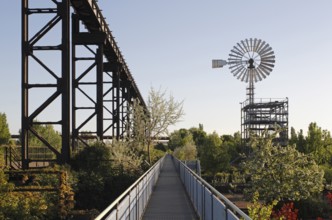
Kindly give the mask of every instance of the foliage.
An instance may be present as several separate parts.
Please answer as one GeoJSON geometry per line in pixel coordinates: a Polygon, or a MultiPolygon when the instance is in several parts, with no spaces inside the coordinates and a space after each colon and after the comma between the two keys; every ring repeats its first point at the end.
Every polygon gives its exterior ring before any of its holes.
{"type": "Polygon", "coordinates": [[[245,191],[246,196],[251,197],[253,196],[254,192],[258,191],[262,199],[266,201],[281,200],[296,200],[305,199],[323,191],[323,173],[313,159],[309,156],[299,152],[292,146],[281,147],[272,145],[272,137],[269,138],[260,138],[253,141],[253,153],[242,165],[249,178],[249,186],[245,191]]]}
{"type": "Polygon", "coordinates": [[[111,164],[112,166],[112,164],[110,160],[111,154],[110,150],[101,142],[96,142],[96,143],[88,147],[86,147],[72,158],[71,163],[72,168],[77,171],[92,172],[103,174],[107,174],[112,172],[111,164]]]}
{"type": "Polygon", "coordinates": [[[161,150],[154,148],[152,150],[151,148],[151,153],[150,153],[152,165],[153,164],[156,162],[165,155],[165,152],[161,150]]]}
{"type": "Polygon", "coordinates": [[[109,148],[111,155],[110,153],[110,158],[112,162],[111,167],[114,169],[120,169],[124,171],[129,175],[137,176],[138,175],[142,174],[142,171],[141,166],[143,161],[142,157],[137,154],[138,153],[134,151],[134,149],[129,147],[128,143],[124,142],[113,142],[109,148]]]}
{"type": "Polygon", "coordinates": [[[228,155],[227,150],[226,148],[222,146],[222,142],[217,133],[214,133],[207,136],[202,146],[198,148],[198,153],[200,157],[202,168],[206,171],[204,172],[208,172],[213,176],[218,172],[223,171],[229,169],[230,156],[228,155]]]}
{"type": "Polygon", "coordinates": [[[326,195],[326,197],[330,206],[332,207],[332,193],[330,192],[329,191],[326,195]]]}
{"type": "Polygon", "coordinates": [[[243,150],[244,150],[242,146],[241,145],[241,135],[239,132],[235,132],[233,136],[231,135],[222,135],[221,137],[222,143],[222,147],[226,149],[227,149],[227,153],[230,157],[230,160],[233,161],[239,158],[244,153],[243,150]]]}
{"type": "Polygon", "coordinates": [[[197,151],[196,146],[192,143],[186,143],[185,145],[181,147],[177,147],[174,152],[174,156],[180,160],[187,161],[192,160],[196,160],[197,158],[197,151]]]}
{"type": "Polygon", "coordinates": [[[326,187],[332,187],[332,167],[328,164],[322,164],[324,165],[320,165],[320,168],[324,171],[324,175],[325,183],[326,187]]]}
{"type": "MultiPolygon", "coordinates": [[[[15,187],[14,184],[8,182],[8,178],[1,169],[0,172],[0,219],[62,219],[66,218],[73,207],[73,193],[68,181],[68,177],[65,171],[58,172],[55,170],[51,170],[51,172],[45,171],[45,175],[37,174],[32,175],[27,172],[26,179],[31,181],[26,181],[23,183],[26,190],[22,191],[14,191],[15,187]],[[56,190],[52,192],[32,191],[25,191],[36,187],[51,187],[56,190]]],[[[44,171],[40,171],[42,174],[44,171]]]]}
{"type": "MultiPolygon", "coordinates": [[[[61,150],[61,143],[62,145],[61,137],[61,133],[55,130],[53,125],[46,125],[34,124],[32,129],[36,131],[35,132],[45,140],[53,147],[59,151],[61,150]]],[[[29,146],[32,147],[45,147],[45,144],[36,136],[30,132],[28,132],[28,136],[29,146]]]]}
{"type": "Polygon", "coordinates": [[[167,99],[166,95],[166,91],[158,90],[151,88],[148,99],[147,106],[147,114],[142,110],[134,110],[134,125],[135,130],[134,133],[140,137],[140,142],[143,142],[143,145],[147,144],[148,160],[151,165],[151,160],[150,149],[152,146],[152,142],[157,139],[163,135],[168,135],[168,128],[173,125],[177,123],[181,119],[184,114],[183,107],[183,101],[179,102],[175,101],[174,97],[171,94],[167,99]]]}
{"type": "Polygon", "coordinates": [[[257,193],[256,191],[253,196],[252,204],[248,206],[249,217],[256,220],[261,219],[270,219],[271,215],[273,211],[273,208],[277,205],[278,201],[276,200],[275,200],[270,204],[265,205],[258,201],[259,195],[258,191],[257,193]]]}
{"type": "Polygon", "coordinates": [[[203,145],[204,141],[207,136],[207,133],[204,131],[203,124],[199,124],[199,127],[197,128],[193,127],[189,129],[189,130],[193,137],[194,142],[196,146],[200,146],[203,145]]]}
{"type": "Polygon", "coordinates": [[[4,113],[0,113],[0,145],[5,144],[7,144],[9,141],[11,137],[9,130],[9,128],[7,122],[6,114],[4,113]]]}
{"type": "Polygon", "coordinates": [[[331,214],[331,208],[329,204],[327,202],[325,198],[323,198],[319,195],[320,196],[313,196],[307,199],[303,199],[299,201],[294,201],[295,206],[299,209],[298,216],[299,219],[314,219],[318,217],[320,217],[330,219],[331,214]]]}
{"type": "Polygon", "coordinates": [[[219,172],[215,174],[213,179],[212,182],[213,186],[222,186],[228,184],[230,181],[230,173],[224,172],[219,172]]]}
{"type": "Polygon", "coordinates": [[[94,145],[85,148],[72,159],[72,167],[77,173],[78,183],[76,189],[76,208],[83,209],[95,209],[102,210],[113,200],[132,184],[143,172],[141,164],[142,163],[142,159],[134,149],[130,148],[130,143],[124,142],[113,142],[109,147],[100,142],[96,142],[94,145]]]}
{"type": "Polygon", "coordinates": [[[272,215],[274,219],[291,220],[297,220],[298,218],[298,214],[299,210],[294,207],[294,203],[292,202],[287,202],[289,203],[284,203],[280,210],[275,211],[272,215]]]}
{"type": "Polygon", "coordinates": [[[189,130],[185,129],[181,129],[176,131],[175,131],[170,134],[169,139],[168,145],[169,149],[173,151],[177,148],[182,147],[189,143],[190,144],[194,142],[193,140],[193,136],[192,134],[189,130]]]}
{"type": "Polygon", "coordinates": [[[301,152],[308,154],[312,154],[315,160],[319,164],[324,164],[328,163],[332,166],[331,156],[332,158],[332,138],[330,132],[326,130],[324,130],[315,123],[314,122],[309,124],[308,129],[307,136],[305,137],[302,130],[297,134],[294,128],[291,128],[291,133],[290,144],[295,144],[296,148],[301,152]]]}

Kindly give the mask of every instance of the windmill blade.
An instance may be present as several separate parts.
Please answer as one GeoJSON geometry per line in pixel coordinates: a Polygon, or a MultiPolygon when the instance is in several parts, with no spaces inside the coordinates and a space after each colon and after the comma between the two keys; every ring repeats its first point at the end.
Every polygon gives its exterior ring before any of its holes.
{"type": "Polygon", "coordinates": [[[256,82],[260,81],[258,78],[258,74],[256,70],[253,70],[253,75],[255,83],[256,82]]]}
{"type": "Polygon", "coordinates": [[[252,43],[254,43],[252,38],[251,37],[249,41],[250,43],[250,49],[253,53],[254,44],[252,43]]]}
{"type": "Polygon", "coordinates": [[[261,67],[256,69],[259,70],[259,71],[263,76],[265,78],[269,75],[269,71],[265,69],[264,69],[261,67]]]}
{"type": "Polygon", "coordinates": [[[242,83],[248,75],[248,70],[247,68],[244,72],[244,73],[241,78],[242,83]]]}
{"type": "Polygon", "coordinates": [[[237,79],[240,79],[244,74],[245,76],[246,69],[243,69],[237,77],[237,79]]]}
{"type": "Polygon", "coordinates": [[[258,74],[264,78],[265,80],[266,76],[263,71],[259,68],[255,69],[257,70],[258,74]]]}
{"type": "Polygon", "coordinates": [[[258,45],[258,42],[256,38],[254,40],[253,52],[257,52],[256,51],[258,45]]]}
{"type": "Polygon", "coordinates": [[[242,42],[241,40],[241,43],[247,54],[249,52],[248,49],[248,48],[243,40],[242,42]]]}
{"type": "Polygon", "coordinates": [[[239,67],[231,71],[231,73],[234,75],[232,76],[236,76],[242,71],[246,69],[242,66],[239,66],[239,67]]]}
{"type": "Polygon", "coordinates": [[[260,54],[259,53],[259,52],[265,45],[266,44],[265,41],[261,41],[260,45],[257,47],[256,53],[260,54]]]}
{"type": "Polygon", "coordinates": [[[271,47],[269,45],[269,47],[264,50],[263,50],[259,53],[261,57],[262,56],[263,56],[267,54],[272,51],[273,52],[271,47]]]}
{"type": "Polygon", "coordinates": [[[271,59],[261,59],[261,63],[262,62],[275,63],[275,60],[271,59]]]}
{"type": "MultiPolygon", "coordinates": [[[[249,41],[247,40],[249,39],[245,39],[246,47],[247,47],[248,53],[252,51],[250,45],[249,41]]],[[[250,55],[250,54],[249,53],[249,55],[250,55]]]]}
{"type": "Polygon", "coordinates": [[[254,52],[256,52],[256,54],[258,50],[262,43],[262,40],[258,39],[256,43],[256,47],[254,48],[254,52]]]}
{"type": "Polygon", "coordinates": [[[255,77],[258,77],[259,81],[262,81],[262,77],[260,75],[257,68],[256,70],[255,68],[255,77]]]}
{"type": "Polygon", "coordinates": [[[233,54],[229,54],[229,56],[235,57],[241,60],[242,60],[242,56],[237,56],[233,54]]]}
{"type": "Polygon", "coordinates": [[[260,67],[268,76],[269,74],[272,70],[273,69],[269,67],[261,64],[260,67]]]}
{"type": "Polygon", "coordinates": [[[261,57],[264,57],[274,55],[274,52],[272,51],[272,47],[270,52],[260,54],[261,57]]]}
{"type": "MultiPolygon", "coordinates": [[[[263,66],[272,67],[273,69],[274,65],[274,64],[266,62],[261,62],[262,67],[263,66]]],[[[272,72],[272,69],[271,70],[272,72]]]]}
{"type": "Polygon", "coordinates": [[[235,46],[232,48],[237,51],[239,52],[237,53],[240,53],[243,57],[244,53],[244,52],[235,46]]]}
{"type": "Polygon", "coordinates": [[[266,44],[265,46],[260,49],[257,53],[259,54],[263,54],[261,53],[266,50],[268,47],[269,49],[269,44],[266,44]]]}
{"type": "Polygon", "coordinates": [[[235,50],[232,49],[231,51],[234,55],[234,53],[239,56],[242,57],[244,55],[240,53],[235,50]]]}
{"type": "Polygon", "coordinates": [[[242,47],[240,43],[237,43],[237,44],[243,52],[244,55],[246,52],[244,48],[242,47]]]}
{"type": "Polygon", "coordinates": [[[250,73],[250,69],[247,69],[245,75],[243,76],[242,81],[245,81],[247,83],[249,80],[250,73]]]}
{"type": "Polygon", "coordinates": [[[239,63],[231,66],[229,66],[229,68],[231,71],[231,73],[233,69],[234,70],[238,68],[239,67],[240,67],[244,68],[242,64],[239,63]]]}
{"type": "Polygon", "coordinates": [[[274,60],[275,58],[274,54],[273,56],[262,56],[261,59],[269,59],[274,60]]]}

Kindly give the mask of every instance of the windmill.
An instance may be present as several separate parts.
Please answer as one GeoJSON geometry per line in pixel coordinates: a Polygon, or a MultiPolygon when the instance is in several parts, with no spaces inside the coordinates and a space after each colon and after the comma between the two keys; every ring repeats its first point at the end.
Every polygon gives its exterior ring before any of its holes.
{"type": "Polygon", "coordinates": [[[212,60],[212,68],[220,68],[226,65],[229,65],[229,68],[234,77],[244,82],[248,83],[247,94],[247,99],[250,105],[254,103],[254,83],[266,78],[272,71],[275,61],[275,56],[273,51],[271,47],[266,42],[259,39],[246,39],[238,43],[231,50],[229,56],[228,61],[222,60],[212,60]]]}
{"type": "Polygon", "coordinates": [[[247,141],[252,133],[259,135],[262,135],[266,129],[275,131],[281,128],[280,137],[278,141],[283,145],[287,143],[288,137],[288,98],[281,100],[278,99],[266,101],[254,102],[254,84],[264,79],[269,76],[273,69],[275,64],[275,57],[274,52],[269,44],[262,40],[253,38],[243,40],[238,43],[231,49],[228,60],[212,60],[212,68],[221,68],[228,65],[231,73],[238,79],[248,84],[247,89],[247,98],[245,102],[241,103],[241,132],[242,140],[247,141]]]}

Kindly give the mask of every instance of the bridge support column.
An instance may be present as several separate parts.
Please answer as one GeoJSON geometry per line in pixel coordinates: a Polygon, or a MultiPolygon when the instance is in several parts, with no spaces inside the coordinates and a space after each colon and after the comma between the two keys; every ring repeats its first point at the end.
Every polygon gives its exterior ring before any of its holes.
{"type": "MultiPolygon", "coordinates": [[[[70,92],[69,84],[70,80],[70,62],[69,58],[70,54],[69,37],[69,0],[64,0],[56,2],[49,0],[51,8],[29,8],[29,0],[22,0],[22,83],[21,87],[22,91],[22,127],[21,131],[22,153],[22,167],[28,170],[30,162],[39,162],[38,158],[33,158],[29,153],[29,138],[35,138],[44,144],[49,152],[55,155],[56,162],[63,164],[70,160],[70,92]],[[61,134],[61,146],[56,146],[46,137],[39,133],[36,127],[41,126],[48,126],[53,125],[60,126],[61,134]],[[29,16],[32,15],[41,17],[46,14],[54,15],[42,28],[34,33],[31,33],[29,26],[35,26],[29,22],[32,22],[36,20],[29,20],[29,16]],[[60,45],[42,45],[41,39],[47,38],[47,33],[55,27],[61,25],[59,36],[60,45]],[[60,52],[60,65],[56,67],[46,64],[43,58],[50,56],[56,56],[56,52],[60,52]],[[54,118],[44,118],[43,113],[47,111],[50,105],[57,105],[57,99],[61,102],[57,109],[59,112],[54,112],[54,118]],[[30,100],[39,99],[42,95],[45,101],[39,104],[30,105],[30,100]]],[[[51,161],[54,159],[46,159],[42,161],[51,161]]]]}
{"type": "Polygon", "coordinates": [[[73,118],[72,123],[73,131],[72,136],[73,140],[72,147],[74,150],[80,144],[87,146],[89,146],[88,140],[93,137],[95,137],[100,140],[103,140],[104,136],[104,132],[103,123],[104,119],[103,114],[103,96],[104,92],[103,67],[103,63],[104,43],[106,36],[103,32],[95,32],[93,33],[80,31],[80,20],[78,15],[74,14],[72,16],[72,116],[73,118]],[[80,102],[80,106],[76,104],[80,102]]]}

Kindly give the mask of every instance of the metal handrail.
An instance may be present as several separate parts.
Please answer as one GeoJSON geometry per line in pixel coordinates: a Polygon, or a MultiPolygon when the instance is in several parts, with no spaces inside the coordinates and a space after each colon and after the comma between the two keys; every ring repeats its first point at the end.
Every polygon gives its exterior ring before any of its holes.
{"type": "Polygon", "coordinates": [[[94,219],[97,220],[101,220],[107,218],[107,214],[108,215],[114,210],[118,208],[118,206],[121,202],[122,201],[129,196],[133,189],[135,189],[151,172],[152,172],[154,175],[156,171],[158,171],[158,175],[159,175],[161,168],[162,168],[165,156],[164,156],[160,159],[147,171],[135,182],[124,192],[115,200],[103,211],[94,219]],[[159,166],[159,170],[154,170],[158,167],[156,166],[159,166]]]}
{"type": "MultiPolygon", "coordinates": [[[[250,220],[252,219],[239,208],[223,195],[218,191],[202,178],[193,171],[181,161],[176,158],[174,159],[180,164],[193,176],[200,182],[201,182],[204,187],[206,188],[214,195],[218,198],[222,200],[228,209],[232,210],[235,213],[233,214],[237,213],[242,219],[246,220],[250,220]]],[[[180,171],[181,171],[179,168],[179,173],[180,177],[182,177],[180,171]]],[[[185,180],[182,180],[184,184],[185,184],[185,180]]]]}

